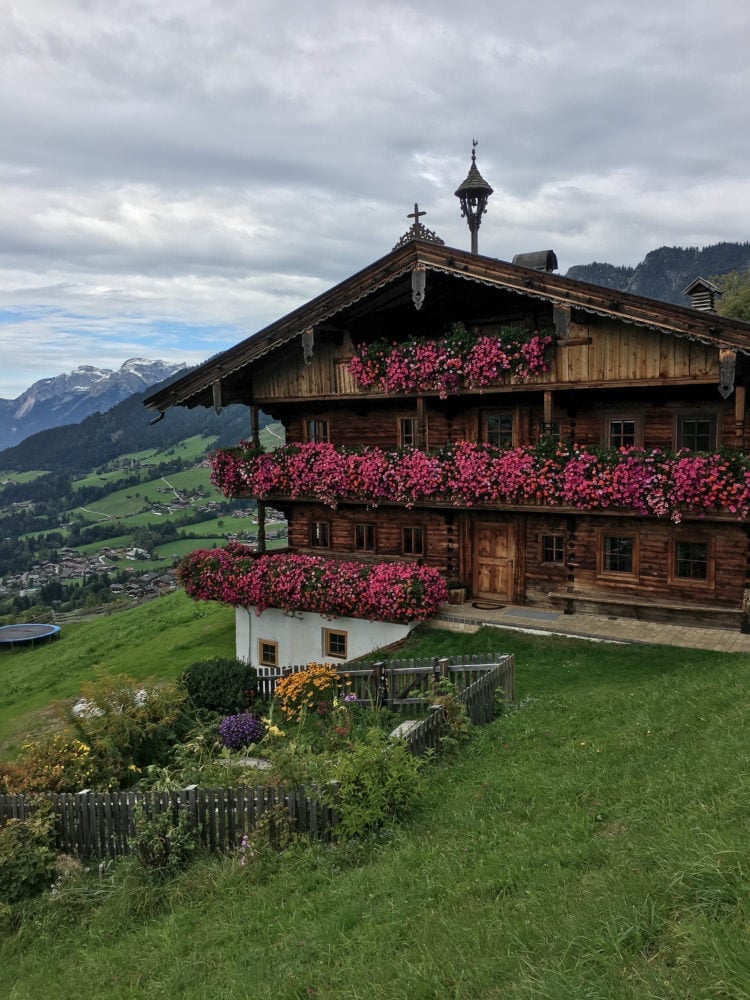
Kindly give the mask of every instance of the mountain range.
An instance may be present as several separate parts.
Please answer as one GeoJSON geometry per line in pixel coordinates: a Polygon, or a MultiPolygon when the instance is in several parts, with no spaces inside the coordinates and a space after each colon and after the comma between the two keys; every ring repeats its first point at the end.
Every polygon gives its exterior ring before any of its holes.
{"type": "Polygon", "coordinates": [[[19,443],[30,435],[49,428],[78,423],[94,412],[105,412],[135,393],[139,393],[185,369],[185,365],[156,360],[133,358],[124,362],[117,371],[88,365],[80,366],[71,372],[38,381],[14,400],[0,399],[0,448],[6,448],[19,443]]]}
{"type": "Polygon", "coordinates": [[[620,266],[596,262],[589,264],[572,266],[566,273],[566,277],[669,302],[676,305],[689,306],[690,302],[684,294],[684,289],[698,276],[709,279],[735,271],[742,273],[750,270],[750,242],[738,243],[723,242],[705,247],[663,247],[649,252],[636,267],[620,266]]]}

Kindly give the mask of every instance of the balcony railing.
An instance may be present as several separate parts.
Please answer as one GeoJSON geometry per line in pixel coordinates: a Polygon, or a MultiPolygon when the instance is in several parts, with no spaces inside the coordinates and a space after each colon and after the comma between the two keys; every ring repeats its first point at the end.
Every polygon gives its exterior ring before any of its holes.
{"type": "Polygon", "coordinates": [[[740,454],[669,453],[636,449],[596,451],[574,446],[504,449],[459,440],[431,453],[415,449],[344,448],[328,444],[289,444],[266,454],[244,444],[217,452],[212,461],[212,482],[229,497],[312,499],[333,508],[346,501],[376,506],[391,503],[409,507],[419,504],[449,504],[455,507],[531,505],[601,511],[607,509],[668,518],[678,523],[684,515],[701,516],[714,512],[746,519],[750,510],[750,459],[740,454]]]}

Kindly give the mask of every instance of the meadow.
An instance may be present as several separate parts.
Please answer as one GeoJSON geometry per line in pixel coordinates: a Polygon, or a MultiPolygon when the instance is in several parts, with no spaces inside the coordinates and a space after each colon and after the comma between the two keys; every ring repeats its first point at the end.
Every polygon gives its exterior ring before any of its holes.
{"type": "MultiPolygon", "coordinates": [[[[517,705],[478,731],[462,754],[429,764],[418,809],[408,822],[365,840],[335,846],[301,843],[280,855],[264,854],[244,867],[236,857],[197,859],[187,871],[163,883],[150,882],[129,863],[117,864],[33,903],[19,931],[7,930],[0,947],[4,995],[15,1000],[44,996],[87,998],[295,998],[545,998],[549,1000],[750,997],[750,811],[748,807],[748,661],[743,656],[651,646],[617,646],[486,629],[471,636],[421,628],[398,656],[499,651],[516,655],[517,705]]],[[[226,652],[232,638],[231,611],[173,596],[113,618],[82,625],[57,645],[0,659],[18,713],[31,722],[51,697],[72,697],[77,681],[98,668],[171,679],[190,658],[226,652]]],[[[0,733],[7,746],[17,734],[12,711],[3,712],[0,733]]]]}

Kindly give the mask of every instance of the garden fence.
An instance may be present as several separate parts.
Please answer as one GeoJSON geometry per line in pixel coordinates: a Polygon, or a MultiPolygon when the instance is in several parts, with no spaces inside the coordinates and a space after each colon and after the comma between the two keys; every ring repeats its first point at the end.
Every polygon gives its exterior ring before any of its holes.
{"type": "MultiPolygon", "coordinates": [[[[329,838],[337,823],[335,800],[336,787],[333,783],[324,797],[315,788],[272,786],[203,789],[196,786],[174,791],[143,791],[46,793],[42,796],[51,802],[55,815],[56,849],[83,857],[116,857],[129,854],[139,806],[148,817],[170,811],[175,823],[182,812],[193,829],[198,831],[202,844],[211,852],[238,849],[243,836],[251,831],[263,814],[280,805],[288,813],[292,829],[316,837],[329,838]]],[[[514,662],[512,654],[490,657],[464,657],[379,663],[355,671],[341,670],[351,676],[356,691],[358,682],[367,685],[375,701],[384,681],[390,692],[400,688],[412,692],[437,674],[470,681],[458,693],[473,724],[489,723],[494,714],[499,691],[506,702],[514,700],[514,662]]],[[[440,744],[444,710],[435,705],[422,720],[415,722],[404,739],[412,753],[420,754],[440,744]]],[[[22,819],[34,811],[39,796],[0,795],[0,822],[10,818],[22,819]]],[[[389,698],[388,702],[422,703],[423,697],[389,698]]]]}
{"type": "MultiPolygon", "coordinates": [[[[449,679],[459,693],[471,686],[478,678],[500,665],[505,665],[497,685],[502,689],[507,701],[515,699],[513,657],[506,654],[482,655],[457,656],[446,658],[433,657],[417,659],[364,662],[356,666],[341,665],[337,670],[342,679],[346,681],[361,703],[368,705],[377,704],[396,710],[405,711],[429,701],[431,682],[443,678],[449,679]]],[[[273,698],[276,685],[283,677],[306,670],[308,665],[295,665],[277,668],[257,667],[259,696],[269,701],[273,698]]]]}

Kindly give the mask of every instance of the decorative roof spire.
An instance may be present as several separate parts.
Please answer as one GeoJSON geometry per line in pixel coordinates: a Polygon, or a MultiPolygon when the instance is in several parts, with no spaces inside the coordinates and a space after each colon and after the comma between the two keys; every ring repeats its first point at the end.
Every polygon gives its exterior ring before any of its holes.
{"type": "Polygon", "coordinates": [[[481,223],[481,216],[485,213],[489,196],[493,193],[493,189],[482,177],[476,165],[476,147],[478,143],[475,138],[472,142],[472,160],[468,175],[455,192],[455,196],[459,198],[461,207],[461,215],[466,218],[471,234],[471,253],[478,254],[478,230],[481,223]]]}
{"type": "Polygon", "coordinates": [[[414,203],[414,212],[407,215],[407,218],[415,220],[410,228],[399,240],[393,248],[394,250],[399,248],[414,240],[421,240],[438,244],[444,246],[444,241],[433,231],[424,226],[419,218],[427,213],[418,209],[418,204],[414,203]]]}

